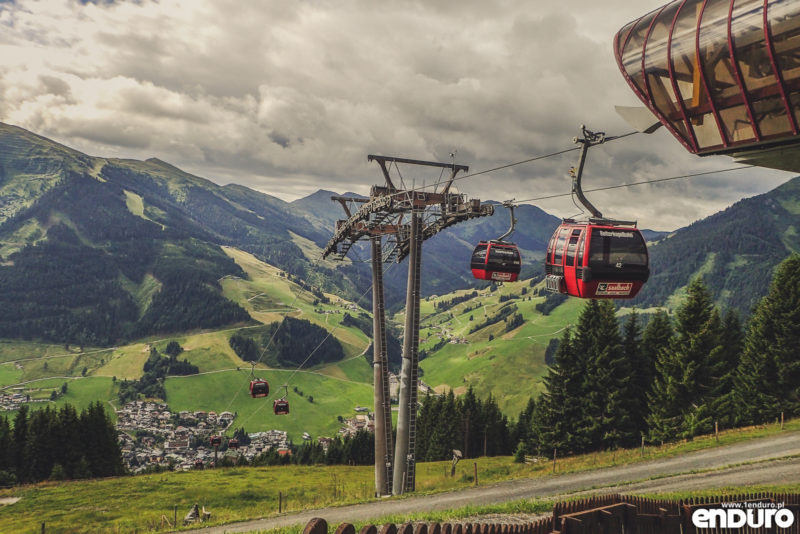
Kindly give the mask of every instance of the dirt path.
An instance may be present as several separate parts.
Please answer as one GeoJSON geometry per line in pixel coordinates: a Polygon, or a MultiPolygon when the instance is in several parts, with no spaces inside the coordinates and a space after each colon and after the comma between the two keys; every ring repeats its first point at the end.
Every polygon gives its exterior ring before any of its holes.
{"type": "Polygon", "coordinates": [[[599,469],[586,472],[532,479],[523,479],[493,484],[488,486],[425,496],[400,499],[386,499],[362,504],[308,511],[276,517],[195,530],[189,532],[209,534],[240,533],[305,523],[313,517],[323,517],[331,524],[362,521],[391,514],[399,515],[464,507],[470,505],[486,505],[528,498],[559,496],[599,488],[615,492],[657,492],[719,487],[728,485],[793,483],[800,481],[800,458],[786,458],[800,454],[800,432],[789,432],[779,435],[691,453],[677,457],[655,460],[632,465],[599,469]],[[738,467],[722,468],[745,462],[762,462],[738,467]],[[719,470],[695,474],[684,474],[692,471],[710,469],[719,470]]]}

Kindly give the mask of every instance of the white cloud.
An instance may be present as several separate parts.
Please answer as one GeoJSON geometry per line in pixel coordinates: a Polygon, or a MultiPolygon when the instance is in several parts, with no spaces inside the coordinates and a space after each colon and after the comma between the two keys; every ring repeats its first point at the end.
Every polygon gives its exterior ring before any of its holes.
{"type": "MultiPolygon", "coordinates": [[[[321,189],[362,190],[382,179],[376,165],[365,162],[368,152],[446,161],[455,148],[458,160],[477,171],[570,147],[581,123],[616,134],[630,130],[613,112],[613,104],[638,104],[617,69],[611,49],[612,36],[623,24],[661,4],[661,0],[592,2],[588,0],[525,2],[506,1],[388,2],[303,2],[228,0],[147,0],[83,5],[73,0],[20,0],[0,7],[0,120],[24,127],[94,155],[145,158],[154,156],[221,183],[238,182],[289,199],[321,189]]],[[[766,191],[787,178],[785,174],[761,172],[757,181],[732,177],[622,189],[590,197],[608,214],[638,219],[647,227],[672,228],[713,213],[745,195],[766,191]]],[[[662,131],[649,138],[637,135],[591,151],[584,187],[588,188],[731,166],[727,158],[699,159],[686,153],[669,135],[662,131]]],[[[573,153],[460,182],[462,190],[484,198],[531,198],[570,190],[566,172],[577,156],[573,153]]],[[[575,212],[570,200],[541,202],[541,207],[564,217],[575,212]]],[[[408,180],[434,181],[438,174],[409,175],[408,180]]]]}

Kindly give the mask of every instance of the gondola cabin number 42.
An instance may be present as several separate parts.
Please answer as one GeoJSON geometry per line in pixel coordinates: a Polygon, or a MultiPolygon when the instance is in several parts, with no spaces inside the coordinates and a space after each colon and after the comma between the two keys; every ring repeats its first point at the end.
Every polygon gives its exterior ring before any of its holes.
{"type": "Polygon", "coordinates": [[[649,260],[646,244],[640,231],[636,227],[616,226],[611,220],[598,224],[565,220],[558,228],[549,242],[546,259],[546,283],[549,290],[583,298],[602,298],[623,299],[634,298],[649,277],[649,260]]]}

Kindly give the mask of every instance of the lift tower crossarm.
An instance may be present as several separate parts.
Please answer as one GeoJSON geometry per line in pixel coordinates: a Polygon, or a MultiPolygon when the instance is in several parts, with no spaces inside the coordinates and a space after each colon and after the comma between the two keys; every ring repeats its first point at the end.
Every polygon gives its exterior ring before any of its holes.
{"type": "Polygon", "coordinates": [[[346,240],[357,240],[368,235],[362,230],[373,224],[378,224],[393,215],[407,213],[416,208],[423,208],[431,206],[449,206],[463,204],[464,199],[463,195],[448,193],[432,193],[417,191],[391,191],[387,188],[373,186],[370,200],[362,205],[357,211],[345,220],[338,220],[334,234],[327,244],[322,253],[323,259],[332,253],[336,252],[338,244],[346,240]]]}
{"type": "Polygon", "coordinates": [[[461,165],[457,165],[453,163],[445,163],[394,157],[375,155],[368,155],[368,161],[377,161],[379,164],[390,189],[396,190],[390,178],[386,164],[388,162],[400,163],[451,169],[451,175],[443,190],[443,193],[448,193],[451,185],[456,175],[461,171],[465,172],[469,172],[469,166],[461,165]]]}

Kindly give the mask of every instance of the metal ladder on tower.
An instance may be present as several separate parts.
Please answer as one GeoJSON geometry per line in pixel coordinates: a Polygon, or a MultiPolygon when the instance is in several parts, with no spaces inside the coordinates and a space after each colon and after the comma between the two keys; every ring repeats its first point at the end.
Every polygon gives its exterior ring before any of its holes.
{"type": "Polygon", "coordinates": [[[409,400],[410,407],[409,414],[409,440],[407,464],[407,472],[406,491],[415,491],[416,448],[415,447],[418,389],[418,380],[420,309],[421,265],[422,241],[422,224],[419,224],[416,245],[418,247],[414,269],[414,307],[410,311],[413,315],[412,341],[411,362],[411,378],[409,400]]]}
{"type": "MultiPolygon", "coordinates": [[[[382,372],[381,377],[383,388],[383,397],[380,402],[383,406],[385,442],[386,444],[386,454],[384,463],[387,484],[385,490],[387,495],[391,494],[391,486],[393,467],[392,457],[394,448],[393,445],[392,424],[390,394],[388,372],[388,357],[386,336],[384,330],[384,334],[379,341],[381,347],[373,347],[373,351],[380,349],[375,353],[380,355],[382,372]]],[[[383,268],[378,268],[375,273],[374,287],[383,288],[383,268]]],[[[383,296],[383,291],[378,293],[380,312],[383,317],[385,312],[385,308],[383,296]]]]}

